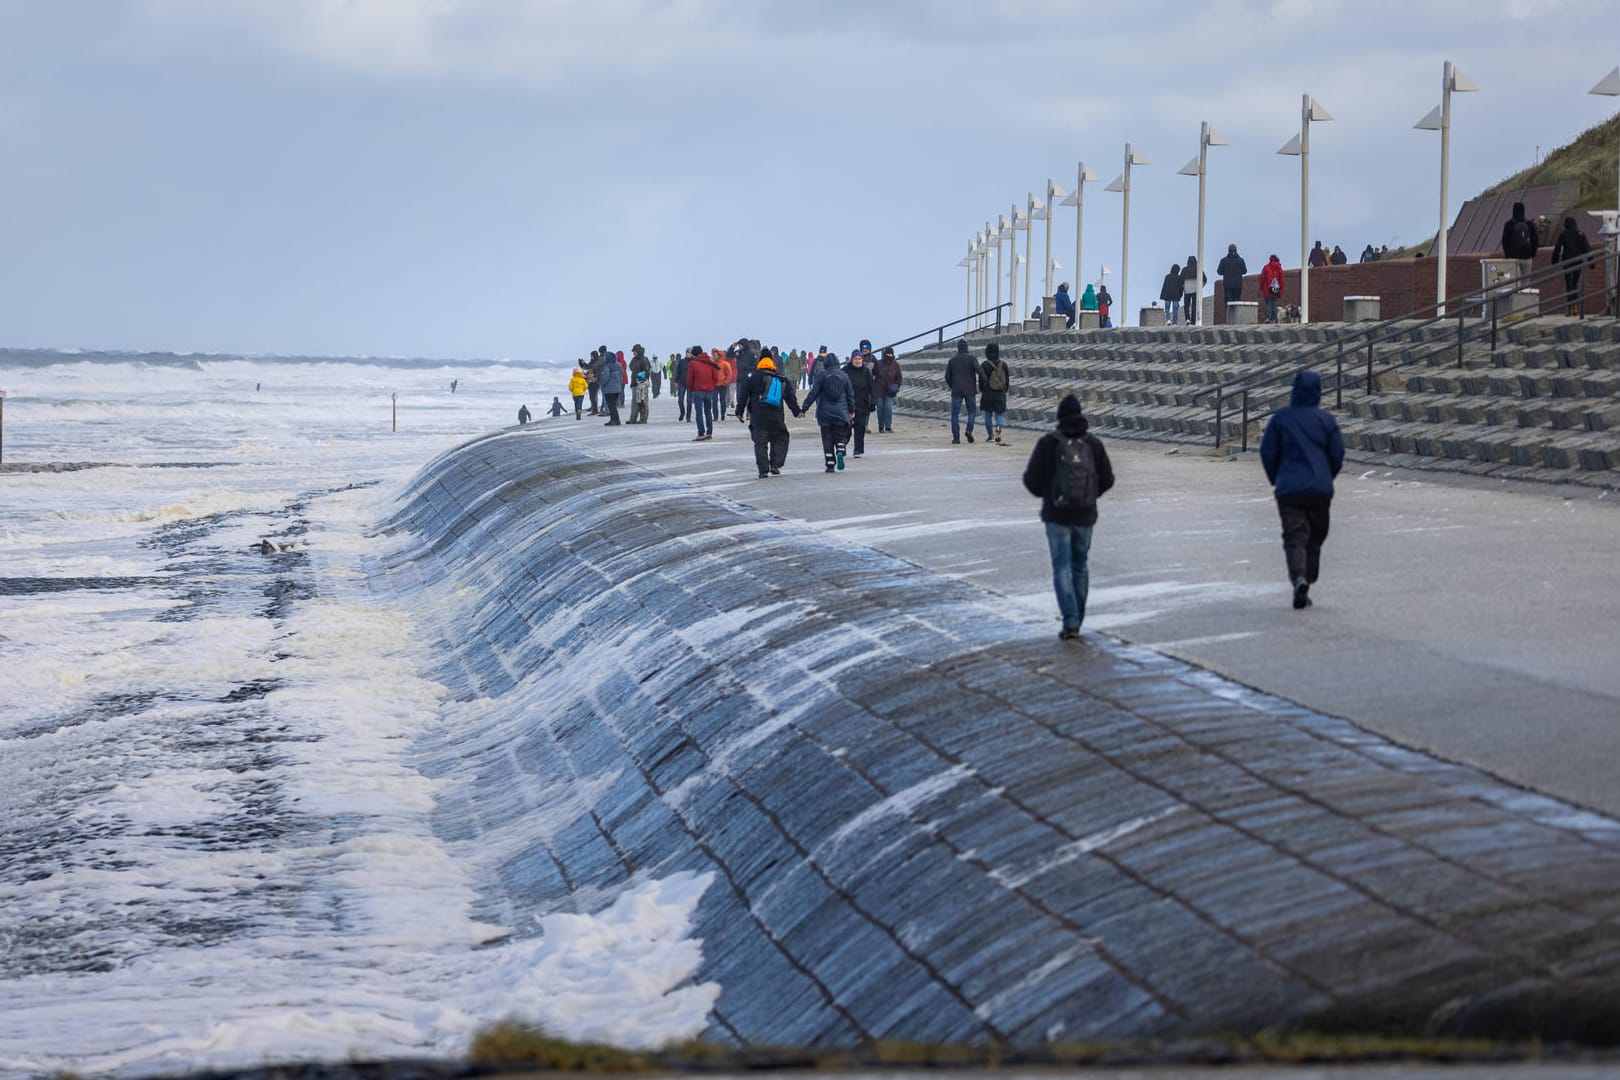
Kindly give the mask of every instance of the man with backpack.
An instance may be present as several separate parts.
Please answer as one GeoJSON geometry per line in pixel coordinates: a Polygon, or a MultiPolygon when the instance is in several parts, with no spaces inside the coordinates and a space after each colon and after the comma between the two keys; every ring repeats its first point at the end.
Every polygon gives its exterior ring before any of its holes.
{"type": "Polygon", "coordinates": [[[1115,484],[1111,464],[1101,441],[1091,434],[1079,400],[1072,394],[1064,396],[1057,409],[1057,429],[1042,436],[1033,450],[1023,476],[1023,484],[1031,494],[1042,499],[1041,516],[1048,540],[1056,596],[1062,620],[1061,640],[1079,639],[1089,588],[1088,556],[1097,513],[1097,499],[1115,484]]]}
{"type": "Polygon", "coordinates": [[[980,366],[980,405],[986,427],[987,440],[1002,445],[1002,432],[1007,404],[1007,394],[1009,387],[1009,368],[999,355],[999,343],[991,342],[985,346],[985,359],[980,366]]]}
{"type": "Polygon", "coordinates": [[[1540,245],[1540,240],[1534,223],[1526,220],[1524,203],[1514,202],[1510,220],[1504,224],[1501,242],[1503,256],[1517,260],[1516,278],[1524,278],[1530,274],[1534,257],[1540,245]]]}
{"type": "MultiPolygon", "coordinates": [[[[1581,231],[1573,217],[1565,217],[1563,229],[1554,242],[1551,257],[1553,263],[1575,262],[1590,253],[1590,243],[1581,231]]],[[[1577,267],[1565,271],[1563,276],[1566,287],[1566,304],[1569,316],[1574,317],[1580,315],[1580,287],[1582,270],[1577,267]]]]}
{"type": "Polygon", "coordinates": [[[741,422],[746,417],[749,424],[759,478],[764,479],[779,474],[784,466],[789,446],[790,434],[785,422],[784,406],[796,416],[802,416],[792,382],[777,372],[775,362],[768,349],[763,349],[754,370],[739,386],[736,415],[741,422]]]}
{"type": "Polygon", "coordinates": [[[845,467],[845,449],[851,436],[855,413],[850,383],[838,366],[835,356],[829,353],[821,358],[817,375],[802,408],[807,412],[811,405],[816,405],[816,419],[821,431],[826,473],[832,473],[845,467]]]}

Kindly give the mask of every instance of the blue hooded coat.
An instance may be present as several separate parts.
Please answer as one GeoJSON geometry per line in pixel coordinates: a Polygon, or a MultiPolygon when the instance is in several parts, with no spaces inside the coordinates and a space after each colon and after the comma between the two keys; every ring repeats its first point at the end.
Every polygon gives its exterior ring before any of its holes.
{"type": "Polygon", "coordinates": [[[835,356],[828,354],[822,358],[820,372],[814,385],[804,401],[803,409],[807,411],[813,403],[816,407],[816,422],[822,426],[851,426],[851,415],[855,410],[850,383],[839,367],[835,356]]]}
{"type": "Polygon", "coordinates": [[[1342,467],[1344,455],[1342,436],[1334,417],[1320,406],[1322,387],[1320,375],[1303,369],[1295,375],[1290,405],[1273,413],[1267,425],[1260,445],[1260,455],[1268,480],[1273,484],[1276,496],[1331,496],[1334,491],[1333,480],[1342,467]]]}
{"type": "Polygon", "coordinates": [[[1067,284],[1061,284],[1058,289],[1054,298],[1057,313],[1066,316],[1071,316],[1075,314],[1075,308],[1073,299],[1070,294],[1067,284]]]}

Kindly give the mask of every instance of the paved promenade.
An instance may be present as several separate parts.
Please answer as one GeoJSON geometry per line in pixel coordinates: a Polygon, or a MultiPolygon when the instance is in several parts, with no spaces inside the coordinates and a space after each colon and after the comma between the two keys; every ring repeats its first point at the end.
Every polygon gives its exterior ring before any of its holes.
{"type": "MultiPolygon", "coordinates": [[[[1193,449],[1115,439],[1107,442],[1120,483],[1103,501],[1092,554],[1092,587],[1086,627],[1198,663],[1242,682],[1525,785],[1620,817],[1620,493],[1388,470],[1350,460],[1340,479],[1315,607],[1299,614],[1290,608],[1275,511],[1256,455],[1215,458],[1193,449]]],[[[692,428],[670,422],[673,404],[661,399],[647,428],[604,429],[597,422],[563,420],[553,429],[570,440],[980,586],[1020,611],[1057,618],[1037,504],[1018,481],[1038,431],[1007,431],[1008,447],[949,443],[948,431],[935,420],[899,416],[894,435],[872,436],[869,455],[835,478],[823,475],[815,427],[797,421],[787,474],[765,482],[756,479],[745,426],[733,421],[719,427],[714,443],[691,444],[692,428]]]]}

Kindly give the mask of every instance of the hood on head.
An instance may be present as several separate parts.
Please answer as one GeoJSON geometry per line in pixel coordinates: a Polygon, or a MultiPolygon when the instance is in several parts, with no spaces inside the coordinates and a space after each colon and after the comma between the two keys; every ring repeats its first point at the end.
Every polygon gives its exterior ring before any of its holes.
{"type": "Polygon", "coordinates": [[[1512,207],[1512,220],[1525,220],[1525,205],[1521,202],[1515,202],[1512,207]]]}
{"type": "Polygon", "coordinates": [[[895,354],[893,347],[885,347],[882,355],[886,358],[893,358],[895,354]]]}
{"type": "Polygon", "coordinates": [[[999,344],[995,342],[989,342],[985,348],[985,354],[987,359],[994,360],[999,359],[999,344]]]}
{"type": "Polygon", "coordinates": [[[821,357],[821,365],[824,371],[831,372],[838,370],[838,363],[836,357],[830,353],[821,357]]]}
{"type": "Polygon", "coordinates": [[[861,350],[868,351],[873,347],[869,339],[861,339],[859,346],[861,350]]]}
{"type": "Polygon", "coordinates": [[[1063,294],[1067,294],[1069,291],[1068,283],[1065,282],[1059,285],[1057,292],[1063,294]]]}
{"type": "Polygon", "coordinates": [[[1579,231],[1576,221],[1573,217],[1566,217],[1564,220],[1564,226],[1565,231],[1579,231]]]}
{"type": "Polygon", "coordinates": [[[1318,407],[1321,401],[1322,391],[1321,377],[1314,371],[1306,369],[1298,372],[1293,382],[1290,405],[1294,406],[1311,407],[1318,407]]]}
{"type": "Polygon", "coordinates": [[[1083,300],[1088,298],[1094,301],[1096,296],[1095,290],[1092,285],[1088,283],[1083,294],[1083,300]]]}
{"type": "Polygon", "coordinates": [[[964,354],[968,352],[968,342],[964,339],[959,339],[956,346],[957,353],[964,354]]]}
{"type": "Polygon", "coordinates": [[[1079,399],[1073,393],[1065,395],[1057,408],[1057,425],[1060,432],[1070,437],[1083,435],[1087,432],[1089,425],[1084,415],[1079,399]]]}
{"type": "Polygon", "coordinates": [[[1280,257],[1274,254],[1269,257],[1269,263],[1280,263],[1280,257]]]}

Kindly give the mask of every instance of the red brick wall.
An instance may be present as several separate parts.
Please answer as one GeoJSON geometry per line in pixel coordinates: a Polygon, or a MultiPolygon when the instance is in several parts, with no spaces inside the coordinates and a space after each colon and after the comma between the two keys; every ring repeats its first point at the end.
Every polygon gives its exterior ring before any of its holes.
{"type": "MultiPolygon", "coordinates": [[[[1327,266],[1311,270],[1310,316],[1312,321],[1342,321],[1344,297],[1358,295],[1381,297],[1381,314],[1385,319],[1399,316],[1436,303],[1436,266],[1433,259],[1421,258],[1327,266]]],[[[1481,283],[1480,255],[1449,256],[1447,290],[1454,296],[1481,283]]],[[[1583,300],[1587,315],[1601,314],[1604,307],[1602,292],[1603,271],[1599,268],[1582,275],[1583,300]]],[[[1555,279],[1556,285],[1542,283],[1542,314],[1561,314],[1564,310],[1561,279],[1555,279]]],[[[1299,270],[1286,270],[1282,307],[1299,303],[1299,270]]],[[[1260,301],[1258,273],[1245,277],[1241,300],[1260,301]]],[[[1224,289],[1216,280],[1215,323],[1225,323],[1224,289]]],[[[1538,271],[1550,265],[1550,251],[1544,250],[1535,258],[1534,267],[1538,271]]]]}

